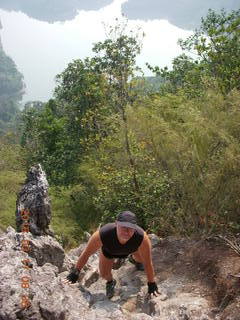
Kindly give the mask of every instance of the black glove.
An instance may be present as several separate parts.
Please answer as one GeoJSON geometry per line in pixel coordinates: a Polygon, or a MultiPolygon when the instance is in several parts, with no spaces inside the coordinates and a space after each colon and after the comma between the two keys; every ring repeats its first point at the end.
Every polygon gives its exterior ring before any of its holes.
{"type": "Polygon", "coordinates": [[[77,283],[76,282],[78,279],[80,273],[79,269],[75,268],[72,268],[72,269],[68,276],[66,277],[67,279],[68,280],[73,283],[77,283]]]}
{"type": "Polygon", "coordinates": [[[148,282],[148,294],[151,294],[149,295],[154,294],[152,295],[157,296],[156,293],[160,294],[159,293],[158,288],[156,282],[148,282]]]}

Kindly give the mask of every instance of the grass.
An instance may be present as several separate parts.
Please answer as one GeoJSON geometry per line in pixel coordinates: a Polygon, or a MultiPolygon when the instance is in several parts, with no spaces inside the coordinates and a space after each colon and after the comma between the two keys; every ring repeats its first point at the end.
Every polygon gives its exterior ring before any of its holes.
{"type": "Polygon", "coordinates": [[[0,225],[1,229],[5,230],[9,226],[16,227],[15,221],[16,203],[17,195],[21,188],[22,182],[24,184],[25,176],[23,171],[16,171],[18,172],[5,170],[0,173],[0,191],[1,189],[0,196],[0,225]]]}
{"type": "Polygon", "coordinates": [[[51,227],[55,233],[58,240],[66,250],[70,249],[79,245],[79,241],[80,242],[83,235],[83,231],[80,228],[76,221],[76,218],[71,209],[70,204],[70,197],[71,189],[66,189],[60,188],[53,188],[53,187],[49,189],[49,194],[51,199],[52,217],[51,223],[51,227]]]}

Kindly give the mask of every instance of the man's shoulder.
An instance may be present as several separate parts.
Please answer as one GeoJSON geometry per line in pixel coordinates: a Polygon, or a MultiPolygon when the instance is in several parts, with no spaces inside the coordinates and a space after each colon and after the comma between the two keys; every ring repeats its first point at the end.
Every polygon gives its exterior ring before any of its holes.
{"type": "Polygon", "coordinates": [[[143,247],[147,247],[151,246],[151,241],[147,233],[144,231],[142,245],[143,247]]]}
{"type": "Polygon", "coordinates": [[[109,223],[105,224],[102,226],[101,226],[99,230],[112,229],[116,228],[116,224],[113,222],[114,223],[109,223]]]}
{"type": "Polygon", "coordinates": [[[137,233],[143,237],[144,237],[145,231],[144,231],[142,227],[141,229],[141,227],[137,225],[136,232],[137,230],[137,233]]]}
{"type": "Polygon", "coordinates": [[[99,232],[101,237],[106,234],[108,234],[112,232],[116,229],[116,224],[114,223],[108,223],[100,227],[99,232]]]}

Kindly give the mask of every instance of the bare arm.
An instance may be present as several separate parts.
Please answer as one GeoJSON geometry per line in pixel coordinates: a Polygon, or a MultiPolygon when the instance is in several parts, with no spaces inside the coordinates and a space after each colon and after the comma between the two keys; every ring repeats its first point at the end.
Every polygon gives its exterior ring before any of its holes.
{"type": "Polygon", "coordinates": [[[96,231],[91,237],[88,242],[86,247],[80,255],[76,265],[77,270],[78,268],[80,271],[87,262],[90,256],[94,253],[102,246],[102,242],[100,236],[99,231],[96,231]]]}
{"type": "Polygon", "coordinates": [[[144,269],[148,280],[148,282],[154,282],[155,280],[155,275],[152,260],[152,249],[151,242],[149,238],[145,232],[144,233],[144,238],[137,252],[139,253],[141,257],[141,261],[142,261],[144,265],[144,269]]]}

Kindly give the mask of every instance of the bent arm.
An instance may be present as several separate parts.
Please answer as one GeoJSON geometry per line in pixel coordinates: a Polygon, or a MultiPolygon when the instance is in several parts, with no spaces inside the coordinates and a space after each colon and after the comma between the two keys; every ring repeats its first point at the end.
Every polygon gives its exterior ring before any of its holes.
{"type": "Polygon", "coordinates": [[[146,274],[149,283],[150,282],[154,282],[155,280],[155,275],[152,260],[152,249],[151,242],[149,238],[145,232],[144,234],[144,238],[137,252],[140,254],[142,262],[143,262],[144,266],[144,270],[146,274]]]}
{"type": "Polygon", "coordinates": [[[80,255],[78,260],[76,266],[77,269],[81,270],[87,262],[90,256],[98,250],[102,245],[102,243],[100,237],[99,231],[96,231],[91,237],[88,242],[86,247],[80,255]]]}

